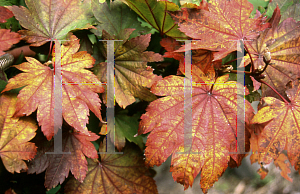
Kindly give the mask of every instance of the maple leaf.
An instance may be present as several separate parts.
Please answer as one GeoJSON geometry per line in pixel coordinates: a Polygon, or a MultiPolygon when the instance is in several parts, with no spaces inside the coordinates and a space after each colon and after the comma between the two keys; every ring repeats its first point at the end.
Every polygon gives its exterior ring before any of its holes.
{"type": "Polygon", "coordinates": [[[7,29],[0,29],[0,56],[5,54],[6,53],[2,51],[8,50],[12,45],[17,43],[21,40],[21,36],[17,33],[13,32],[9,32],[11,31],[7,29]]]}
{"type": "MultiPolygon", "coordinates": [[[[252,124],[264,124],[268,122],[257,139],[257,143],[259,146],[258,154],[256,157],[259,163],[269,164],[273,159],[277,160],[281,153],[285,150],[287,150],[287,156],[292,166],[295,166],[296,170],[298,167],[297,163],[300,161],[299,146],[299,134],[300,128],[299,124],[300,116],[299,112],[300,96],[300,90],[299,83],[293,82],[291,87],[286,92],[290,102],[283,102],[273,97],[264,97],[263,100],[267,105],[258,111],[251,121],[252,124]]],[[[283,169],[283,174],[290,173],[285,169],[283,169]]]]}
{"type": "MultiPolygon", "coordinates": [[[[201,49],[197,49],[199,50],[192,50],[192,64],[198,66],[205,74],[210,68],[210,66],[219,67],[221,66],[222,62],[221,60],[216,61],[212,62],[213,60],[213,54],[214,52],[207,50],[201,49]]],[[[184,74],[185,66],[185,61],[184,63],[185,58],[184,53],[174,52],[178,50],[181,46],[180,42],[176,41],[176,40],[169,37],[165,38],[163,38],[160,43],[160,44],[168,51],[164,53],[163,57],[172,58],[173,58],[180,61],[178,70],[183,74],[184,74]]]]}
{"type": "Polygon", "coordinates": [[[93,27],[89,24],[93,21],[91,20],[92,14],[90,8],[90,0],[74,0],[56,1],[54,2],[50,0],[38,1],[40,0],[25,0],[28,9],[22,6],[8,6],[7,8],[11,10],[14,14],[16,18],[22,26],[29,30],[20,30],[19,32],[27,42],[32,43],[31,46],[40,46],[44,44],[49,40],[53,40],[55,39],[62,40],[66,38],[69,31],[77,29],[85,29],[93,27]]]}
{"type": "Polygon", "coordinates": [[[27,170],[27,164],[22,160],[28,160],[33,159],[37,152],[36,147],[34,143],[28,142],[35,136],[37,128],[35,121],[31,118],[17,118],[13,117],[17,100],[16,94],[2,94],[0,98],[0,127],[0,156],[4,165],[7,170],[12,173],[16,172],[20,173],[21,169],[27,170]]]}
{"type": "MultiPolygon", "coordinates": [[[[107,40],[120,39],[124,41],[120,42],[115,42],[115,80],[115,95],[116,101],[120,106],[124,108],[131,104],[135,102],[135,96],[143,100],[150,101],[155,100],[156,96],[151,93],[146,87],[150,88],[152,84],[156,81],[163,78],[152,73],[153,69],[147,66],[147,62],[163,61],[163,57],[159,54],[151,51],[145,51],[149,44],[151,36],[151,34],[143,35],[127,40],[134,29],[125,29],[117,37],[109,35],[104,29],[103,32],[103,39],[107,40]]],[[[94,67],[96,76],[103,82],[106,82],[106,71],[107,64],[105,61],[94,67]]],[[[106,47],[107,43],[104,43],[105,48],[106,47]]]]}
{"type": "Polygon", "coordinates": [[[52,188],[59,184],[62,184],[68,176],[70,171],[78,181],[83,182],[86,176],[88,169],[88,164],[85,156],[92,158],[98,158],[97,151],[94,146],[91,142],[96,140],[100,137],[90,131],[88,135],[78,132],[72,132],[72,128],[64,126],[62,130],[66,130],[63,133],[62,146],[62,150],[58,150],[64,152],[59,154],[44,154],[47,152],[53,152],[53,141],[49,142],[45,145],[40,146],[36,157],[29,163],[28,168],[28,173],[32,174],[35,173],[39,174],[40,173],[47,169],[45,175],[45,187],[52,188]]]}
{"type": "MultiPolygon", "coordinates": [[[[201,170],[201,187],[204,193],[214,184],[227,168],[230,157],[229,151],[233,151],[232,146],[236,140],[236,134],[237,124],[241,121],[236,122],[237,114],[237,110],[242,111],[242,106],[237,104],[237,91],[236,82],[232,81],[228,81],[229,75],[222,76],[214,80],[214,72],[205,76],[197,66],[192,66],[192,76],[193,80],[192,97],[192,107],[193,112],[192,119],[192,128],[190,133],[191,137],[185,140],[186,142],[190,142],[189,149],[185,150],[185,154],[177,153],[184,151],[184,78],[171,75],[157,82],[151,87],[151,91],[155,94],[161,96],[167,96],[158,99],[150,103],[146,110],[146,114],[142,115],[139,130],[139,134],[151,132],[148,137],[145,152],[147,165],[151,166],[155,165],[159,166],[163,162],[172,154],[171,170],[174,180],[184,185],[185,189],[192,185],[195,177],[201,170]]],[[[254,112],[249,102],[245,101],[246,106],[254,112]]],[[[246,120],[248,120],[248,111],[246,111],[246,120]]],[[[245,92],[239,90],[238,94],[245,92]]],[[[245,88],[246,95],[249,91],[245,88]]]]}
{"type": "Polygon", "coordinates": [[[6,21],[6,19],[8,19],[14,16],[12,12],[8,9],[2,6],[0,6],[0,16],[1,20],[0,18],[0,23],[5,23],[6,21]]]}
{"type": "Polygon", "coordinates": [[[187,39],[186,35],[178,30],[178,25],[174,23],[174,22],[170,16],[166,11],[175,11],[179,9],[179,8],[175,3],[167,1],[147,0],[138,0],[140,1],[132,0],[121,0],[125,3],[133,10],[144,20],[147,22],[157,30],[162,35],[166,35],[170,37],[182,39],[187,39]]]}
{"type": "MultiPolygon", "coordinates": [[[[250,43],[249,44],[249,51],[254,62],[255,69],[260,69],[262,70],[265,66],[264,57],[266,61],[269,56],[272,63],[269,64],[264,72],[265,76],[264,81],[275,89],[283,96],[285,96],[284,90],[285,92],[286,85],[289,81],[299,77],[300,73],[300,48],[299,50],[300,42],[300,23],[291,18],[286,19],[278,26],[280,19],[280,12],[279,7],[277,7],[270,21],[272,24],[272,28],[268,29],[261,33],[258,39],[250,43]]],[[[271,96],[279,98],[279,96],[270,88],[263,83],[262,88],[262,97],[271,96]]],[[[246,65],[250,63],[249,54],[245,58],[245,63],[246,65]]]]}
{"type": "Polygon", "coordinates": [[[122,30],[126,28],[133,28],[135,29],[130,36],[130,38],[138,36],[142,34],[144,34],[150,30],[148,27],[142,27],[140,22],[136,19],[138,17],[136,13],[130,10],[130,8],[119,0],[114,1],[110,3],[109,7],[107,3],[101,3],[100,4],[98,0],[93,0],[92,3],[92,10],[96,19],[99,21],[98,25],[96,26],[97,30],[93,30],[94,33],[99,36],[102,36],[102,30],[104,30],[110,34],[113,35],[118,35],[121,31],[122,30]]]}
{"type": "MultiPolygon", "coordinates": [[[[154,180],[148,174],[148,170],[145,166],[141,150],[135,146],[131,144],[125,146],[124,150],[122,155],[118,154],[112,154],[106,153],[100,154],[101,160],[93,159],[95,160],[88,159],[88,172],[86,177],[83,183],[78,182],[74,178],[68,181],[64,189],[67,194],[77,194],[85,192],[86,193],[96,194],[103,193],[121,193],[128,194],[135,193],[140,194],[149,193],[158,193],[154,180]]],[[[99,151],[105,152],[105,146],[101,145],[99,151]]]]}
{"type": "MultiPolygon", "coordinates": [[[[214,53],[214,60],[220,60],[230,53],[237,50],[237,41],[244,41],[244,44],[248,44],[246,40],[250,40],[255,38],[259,35],[258,32],[269,27],[268,23],[261,26],[263,19],[262,17],[255,19],[249,18],[251,12],[254,6],[246,0],[232,0],[228,1],[220,0],[214,0],[209,3],[209,11],[202,8],[193,9],[183,8],[181,11],[169,12],[174,20],[179,25],[179,29],[187,35],[195,39],[200,39],[201,41],[192,42],[191,49],[205,49],[220,52],[214,53]]],[[[184,47],[183,47],[177,51],[184,51],[184,47]]]]}
{"type": "MultiPolygon", "coordinates": [[[[89,108],[101,121],[100,102],[101,102],[97,93],[102,93],[104,89],[99,81],[93,73],[83,68],[92,68],[95,60],[92,56],[85,51],[77,52],[80,46],[79,41],[74,35],[66,46],[62,44],[61,51],[62,60],[61,58],[62,86],[62,115],[66,122],[72,126],[77,130],[82,132],[88,134],[86,126],[88,122],[89,108]]],[[[20,116],[29,115],[37,109],[37,119],[42,130],[49,141],[57,131],[54,131],[54,85],[53,81],[54,75],[54,70],[47,66],[42,64],[34,58],[26,57],[28,62],[23,63],[15,67],[25,72],[18,75],[10,79],[6,87],[2,92],[25,86],[19,93],[15,116],[20,117],[20,116]]],[[[55,62],[55,56],[51,61],[55,62]]]]}

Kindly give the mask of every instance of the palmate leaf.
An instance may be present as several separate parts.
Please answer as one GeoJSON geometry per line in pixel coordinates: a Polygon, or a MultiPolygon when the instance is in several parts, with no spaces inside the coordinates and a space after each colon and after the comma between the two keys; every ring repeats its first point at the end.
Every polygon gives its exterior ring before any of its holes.
{"type": "Polygon", "coordinates": [[[98,158],[97,151],[91,141],[95,141],[100,137],[95,134],[91,132],[87,135],[80,132],[72,132],[72,128],[64,126],[63,129],[64,131],[62,141],[62,150],[57,150],[64,153],[57,154],[46,154],[46,152],[53,152],[53,141],[45,143],[47,145],[39,145],[37,156],[28,165],[28,173],[36,173],[38,174],[42,172],[46,169],[45,178],[45,187],[52,188],[59,184],[62,184],[68,176],[70,171],[78,181],[83,182],[87,174],[88,168],[88,164],[85,156],[93,159],[98,158]]]}
{"type": "MultiPolygon", "coordinates": [[[[188,36],[201,41],[193,42],[191,45],[191,49],[205,49],[220,52],[214,53],[214,60],[218,60],[223,58],[230,53],[237,50],[237,41],[243,41],[245,45],[249,41],[244,41],[254,39],[259,35],[258,31],[266,29],[270,25],[268,24],[261,25],[264,18],[260,17],[256,19],[249,18],[251,12],[254,6],[246,0],[212,0],[209,4],[209,12],[205,9],[192,9],[182,8],[182,11],[170,12],[173,19],[179,25],[179,29],[188,36]]],[[[177,51],[184,51],[184,47],[183,47],[177,51]]]]}
{"type": "MultiPolygon", "coordinates": [[[[283,151],[286,150],[288,159],[292,166],[294,166],[296,170],[299,170],[300,156],[300,151],[299,153],[300,145],[299,134],[300,128],[299,124],[300,116],[299,111],[300,113],[300,90],[299,83],[293,81],[292,87],[286,91],[288,97],[291,103],[286,103],[279,100],[273,97],[266,97],[262,99],[267,105],[258,111],[251,121],[252,124],[267,124],[261,132],[256,138],[257,144],[259,148],[255,157],[255,160],[259,162],[259,163],[268,164],[273,160],[277,161],[283,151]]],[[[289,173],[288,167],[282,167],[283,170],[282,175],[289,180],[286,174],[289,173]]],[[[280,163],[277,165],[281,165],[280,163]]]]}
{"type": "MultiPolygon", "coordinates": [[[[103,32],[103,39],[108,40],[124,40],[122,41],[115,42],[115,52],[114,56],[115,64],[115,95],[116,101],[119,105],[121,107],[125,108],[129,105],[135,102],[135,97],[148,101],[152,101],[156,99],[156,96],[151,93],[148,88],[156,81],[163,78],[152,73],[153,69],[147,66],[147,62],[151,62],[162,61],[163,57],[159,54],[151,51],[145,51],[149,44],[151,36],[151,34],[143,35],[127,40],[134,29],[125,29],[117,36],[112,36],[108,34],[104,29],[103,32]]],[[[96,66],[95,67],[95,73],[102,82],[106,82],[107,64],[106,62],[103,62],[96,66]]],[[[105,51],[106,52],[106,43],[104,43],[105,51]]]]}
{"type": "Polygon", "coordinates": [[[186,35],[178,30],[178,25],[174,23],[174,22],[170,16],[166,11],[177,11],[179,8],[176,4],[168,1],[146,0],[121,0],[125,3],[133,10],[143,19],[155,28],[162,35],[164,34],[170,37],[176,38],[179,39],[187,39],[186,35]]]}
{"type": "MultiPolygon", "coordinates": [[[[148,137],[145,150],[146,160],[146,164],[151,166],[155,165],[159,166],[172,154],[171,170],[174,180],[184,185],[185,189],[192,185],[195,177],[201,170],[201,187],[204,193],[216,182],[226,169],[230,160],[230,151],[234,152],[236,144],[236,136],[237,124],[241,122],[236,120],[238,109],[243,109],[237,103],[237,83],[233,81],[227,81],[228,75],[220,77],[215,80],[211,70],[207,78],[196,66],[192,66],[193,77],[192,106],[192,122],[191,139],[186,139],[186,142],[190,142],[190,147],[184,155],[177,152],[184,152],[184,78],[176,76],[169,76],[157,82],[152,86],[151,91],[157,95],[167,97],[160,98],[150,103],[146,110],[146,114],[142,115],[139,130],[139,134],[151,132],[148,137]],[[210,89],[214,83],[212,90],[210,89]]],[[[249,102],[245,100],[246,112],[246,121],[248,121],[249,113],[254,111],[249,102]]],[[[235,163],[240,163],[240,158],[234,157],[235,163]]],[[[239,95],[245,91],[239,91],[239,95]]],[[[246,88],[246,95],[248,91],[246,88]]]]}
{"type": "Polygon", "coordinates": [[[15,6],[10,6],[8,7],[14,14],[16,18],[24,28],[29,30],[20,30],[19,32],[27,42],[32,43],[31,46],[40,46],[44,44],[49,40],[54,40],[55,39],[62,40],[66,38],[69,31],[77,29],[83,29],[92,28],[91,24],[93,20],[91,20],[92,14],[90,7],[92,2],[89,0],[67,0],[63,1],[57,0],[46,0],[42,1],[38,0],[25,0],[26,4],[28,8],[15,6]]]}
{"type": "MultiPolygon", "coordinates": [[[[74,178],[68,181],[64,189],[66,194],[80,194],[84,193],[97,194],[101,193],[116,194],[130,194],[134,193],[139,194],[154,194],[158,193],[154,180],[146,173],[149,173],[147,168],[145,166],[142,153],[134,144],[130,144],[125,146],[123,150],[124,154],[112,154],[106,153],[100,154],[101,160],[95,159],[88,159],[88,172],[86,177],[83,183],[81,183],[74,178]]],[[[105,152],[105,146],[100,146],[100,152],[105,152]]]]}
{"type": "MultiPolygon", "coordinates": [[[[285,86],[289,81],[300,77],[300,23],[291,18],[286,19],[278,26],[280,19],[280,12],[279,7],[277,7],[270,21],[272,24],[272,28],[268,29],[261,33],[258,39],[250,43],[249,44],[249,51],[254,62],[255,69],[261,69],[265,67],[265,64],[263,60],[266,54],[269,54],[271,58],[271,62],[264,73],[266,76],[263,80],[274,88],[283,96],[285,96],[285,86]]],[[[271,96],[279,98],[279,97],[274,91],[264,84],[262,86],[262,97],[271,96]]],[[[250,63],[249,54],[245,58],[245,63],[246,65],[250,63]]]]}
{"type": "MultiPolygon", "coordinates": [[[[89,109],[102,121],[100,110],[100,100],[98,94],[104,92],[104,89],[98,79],[92,72],[83,68],[92,68],[94,63],[95,59],[85,51],[77,52],[80,46],[79,41],[75,36],[72,36],[68,45],[62,45],[61,50],[62,60],[61,58],[62,86],[62,109],[63,117],[67,123],[82,133],[89,134],[86,125],[88,122],[89,109]]],[[[27,73],[21,73],[10,79],[6,87],[2,92],[25,86],[19,93],[15,116],[21,117],[19,116],[29,115],[38,108],[37,119],[45,136],[46,136],[49,141],[57,131],[54,131],[54,85],[53,81],[54,75],[54,70],[47,66],[42,64],[34,58],[27,57],[25,58],[29,61],[16,66],[15,67],[27,73]]],[[[51,61],[55,62],[55,56],[51,61]]]]}
{"type": "Polygon", "coordinates": [[[31,118],[17,118],[13,117],[17,100],[16,94],[2,94],[0,98],[0,156],[5,167],[10,173],[18,172],[19,174],[21,170],[27,170],[27,164],[22,160],[29,160],[33,159],[37,151],[36,147],[34,143],[28,142],[35,136],[37,128],[35,121],[31,118]]]}

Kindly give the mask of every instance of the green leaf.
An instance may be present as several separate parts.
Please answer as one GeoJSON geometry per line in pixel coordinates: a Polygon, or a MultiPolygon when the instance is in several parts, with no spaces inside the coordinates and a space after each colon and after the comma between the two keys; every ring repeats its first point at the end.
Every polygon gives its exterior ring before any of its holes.
{"type": "Polygon", "coordinates": [[[177,11],[179,8],[176,4],[168,1],[146,0],[123,0],[129,7],[137,13],[140,17],[151,25],[157,30],[158,30],[160,34],[165,34],[168,36],[175,38],[187,38],[187,36],[182,32],[178,30],[178,25],[174,23],[173,19],[171,17],[166,11],[177,11]]]}
{"type": "MultiPolygon", "coordinates": [[[[125,137],[129,142],[133,142],[139,146],[142,151],[144,147],[143,143],[143,140],[141,136],[137,136],[139,123],[138,119],[139,119],[141,115],[139,114],[135,114],[132,116],[127,116],[128,110],[123,110],[125,111],[121,111],[116,115],[115,122],[115,145],[120,152],[125,145],[125,142],[126,144],[125,137]]],[[[113,133],[110,133],[110,137],[112,138],[113,133]]]]}
{"type": "Polygon", "coordinates": [[[59,185],[55,187],[46,192],[46,194],[56,194],[59,190],[61,187],[61,185],[59,185]]]}
{"type": "MultiPolygon", "coordinates": [[[[282,14],[283,15],[289,7],[293,5],[295,3],[297,3],[293,1],[295,0],[272,0],[272,2],[270,2],[268,7],[266,15],[269,17],[267,18],[271,18],[275,9],[277,5],[278,4],[280,11],[282,14]]],[[[283,17],[281,17],[281,21],[283,21],[283,17]]]]}
{"type": "Polygon", "coordinates": [[[129,9],[125,4],[118,0],[110,3],[110,9],[107,3],[101,3],[100,4],[98,0],[92,0],[92,10],[96,19],[98,20],[97,30],[92,30],[92,32],[96,34],[98,36],[102,36],[102,30],[106,30],[109,34],[113,35],[117,35],[121,32],[120,31],[126,28],[132,28],[136,29],[130,36],[129,40],[130,39],[137,36],[144,34],[148,34],[151,29],[147,27],[142,27],[140,22],[137,19],[137,14],[129,9]]]}

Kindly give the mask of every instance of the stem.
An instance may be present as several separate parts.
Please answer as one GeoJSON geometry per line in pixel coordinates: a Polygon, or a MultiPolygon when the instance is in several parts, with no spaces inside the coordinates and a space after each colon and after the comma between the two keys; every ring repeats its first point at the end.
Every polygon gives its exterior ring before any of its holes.
{"type": "Polygon", "coordinates": [[[248,46],[247,48],[246,44],[244,44],[244,47],[247,52],[249,55],[251,62],[251,72],[254,72],[254,63],[250,52],[249,51],[248,46]]]}
{"type": "Polygon", "coordinates": [[[50,44],[50,48],[46,62],[47,61],[49,60],[52,49],[52,45],[53,41],[51,40],[50,44]]]}
{"type": "Polygon", "coordinates": [[[245,75],[253,76],[251,75],[253,75],[252,72],[244,71],[235,70],[231,70],[230,73],[245,73],[245,75]]]}
{"type": "Polygon", "coordinates": [[[266,85],[274,91],[285,103],[289,103],[283,96],[278,93],[276,89],[275,89],[267,83],[265,81],[261,80],[256,80],[258,81],[265,84],[266,85]]]}

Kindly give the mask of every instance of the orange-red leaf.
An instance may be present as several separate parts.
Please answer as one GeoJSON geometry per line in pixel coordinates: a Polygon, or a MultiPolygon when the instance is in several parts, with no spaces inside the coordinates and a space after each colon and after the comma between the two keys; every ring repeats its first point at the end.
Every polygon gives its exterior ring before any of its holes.
{"type": "Polygon", "coordinates": [[[95,160],[88,159],[88,172],[83,184],[72,178],[66,185],[64,189],[67,194],[79,194],[84,193],[97,194],[101,193],[114,194],[130,194],[134,193],[139,194],[153,194],[158,193],[155,182],[152,178],[147,175],[148,171],[144,164],[144,161],[140,150],[136,145],[135,147],[131,145],[125,147],[122,154],[100,154],[101,158],[101,161],[94,159],[95,160]]]}
{"type": "MultiPolygon", "coordinates": [[[[186,143],[190,142],[190,149],[187,149],[185,154],[177,152],[184,152],[184,78],[176,76],[169,76],[157,82],[152,86],[151,90],[154,94],[167,97],[160,98],[150,103],[146,110],[146,114],[142,115],[138,134],[151,132],[148,137],[145,150],[146,162],[149,166],[159,165],[172,155],[171,172],[172,170],[174,180],[184,185],[186,189],[193,184],[194,179],[201,170],[201,187],[204,193],[213,185],[227,168],[230,157],[229,153],[232,149],[236,139],[237,122],[237,110],[243,108],[237,105],[237,83],[233,81],[227,81],[228,75],[220,77],[215,80],[213,73],[206,77],[196,66],[192,66],[193,78],[192,101],[192,120],[191,139],[186,139],[186,143]],[[214,83],[212,90],[210,89],[214,83]]],[[[248,107],[253,111],[246,111],[246,121],[249,120],[248,116],[248,112],[254,112],[249,102],[245,101],[246,107],[248,107]]],[[[238,91],[239,95],[245,91],[238,91]]]]}
{"type": "Polygon", "coordinates": [[[92,158],[98,158],[97,152],[94,146],[90,141],[95,141],[100,137],[90,131],[88,135],[77,132],[69,132],[68,130],[64,130],[67,131],[63,133],[62,146],[62,150],[58,150],[66,153],[54,154],[45,154],[45,152],[53,152],[53,141],[49,143],[45,146],[41,146],[38,151],[38,153],[34,160],[29,163],[28,169],[28,173],[42,173],[46,168],[45,181],[45,186],[48,188],[52,188],[59,184],[63,183],[68,176],[70,171],[78,181],[83,182],[87,174],[88,168],[88,164],[85,156],[92,158]],[[66,152],[70,152],[69,154],[66,152]]]}
{"type": "MultiPolygon", "coordinates": [[[[287,156],[292,166],[294,166],[297,170],[297,164],[300,159],[300,151],[299,153],[300,146],[299,142],[300,130],[299,119],[300,121],[300,88],[298,83],[294,82],[291,88],[286,91],[288,97],[291,102],[290,103],[286,103],[272,97],[267,97],[263,98],[264,102],[268,105],[258,111],[258,112],[253,118],[251,122],[254,124],[264,124],[267,122],[269,122],[262,131],[258,139],[257,139],[259,147],[258,154],[257,158],[259,163],[262,162],[265,164],[269,164],[273,159],[276,160],[284,150],[287,150],[287,156]]],[[[285,169],[283,173],[288,173],[285,169]]]]}
{"type": "Polygon", "coordinates": [[[17,99],[16,95],[12,94],[3,94],[0,98],[0,152],[0,156],[6,169],[12,173],[16,172],[20,173],[21,169],[27,170],[27,164],[22,160],[29,160],[35,157],[37,151],[34,143],[28,142],[36,135],[37,126],[32,118],[17,118],[13,117],[15,110],[17,99]]]}
{"type": "Polygon", "coordinates": [[[0,56],[4,54],[6,54],[2,51],[8,50],[12,45],[17,43],[21,40],[21,36],[17,33],[13,32],[9,32],[11,31],[7,29],[0,29],[0,56]]]}
{"type": "MultiPolygon", "coordinates": [[[[92,56],[85,51],[77,52],[80,46],[79,41],[74,35],[68,45],[62,45],[61,50],[62,60],[61,58],[62,86],[62,111],[63,117],[68,124],[72,126],[77,130],[82,132],[88,134],[86,126],[88,122],[89,108],[102,121],[100,110],[100,100],[97,93],[102,93],[104,90],[96,76],[91,72],[85,69],[93,67],[95,60],[92,56]]],[[[37,119],[47,139],[50,140],[55,133],[54,128],[54,86],[53,82],[54,74],[54,70],[47,66],[43,65],[34,58],[26,57],[28,62],[23,63],[14,67],[26,72],[19,74],[10,80],[3,92],[19,87],[26,86],[19,92],[15,116],[20,116],[29,115],[37,109],[37,119]]],[[[53,63],[55,62],[55,58],[53,57],[53,63]]]]}
{"type": "MultiPolygon", "coordinates": [[[[192,49],[204,49],[218,51],[215,55],[215,61],[223,58],[230,53],[237,50],[237,41],[251,40],[252,39],[258,37],[258,31],[263,30],[269,26],[269,24],[261,25],[262,21],[262,17],[254,19],[250,18],[249,17],[254,6],[246,0],[214,0],[209,2],[209,11],[200,8],[198,9],[190,9],[184,8],[180,11],[173,12],[171,15],[180,28],[179,29],[187,35],[195,39],[200,39],[201,41],[194,42],[191,46],[192,49]]],[[[184,52],[184,47],[179,50],[184,52]]],[[[243,42],[247,45],[247,41],[243,42]]]]}

